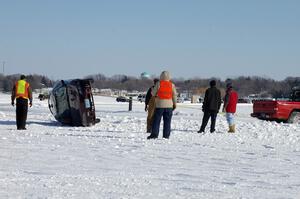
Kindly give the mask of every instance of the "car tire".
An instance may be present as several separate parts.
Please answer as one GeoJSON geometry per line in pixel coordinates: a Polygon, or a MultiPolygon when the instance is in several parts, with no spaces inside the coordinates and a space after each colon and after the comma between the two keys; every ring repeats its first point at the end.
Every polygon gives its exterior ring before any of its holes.
{"type": "Polygon", "coordinates": [[[287,122],[289,123],[300,124],[300,112],[297,111],[293,111],[290,116],[287,122]]]}

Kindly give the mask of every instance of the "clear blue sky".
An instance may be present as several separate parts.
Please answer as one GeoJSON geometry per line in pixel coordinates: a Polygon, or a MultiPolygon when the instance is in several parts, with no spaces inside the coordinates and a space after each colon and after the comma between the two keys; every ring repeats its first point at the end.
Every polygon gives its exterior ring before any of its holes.
{"type": "Polygon", "coordinates": [[[145,71],[150,74],[159,75],[162,70],[169,70],[172,76],[188,78],[197,77],[206,78],[215,77],[224,78],[240,76],[262,76],[280,80],[290,76],[300,76],[300,0],[168,0],[93,0],[80,1],[75,0],[0,0],[0,60],[2,73],[2,62],[5,61],[5,74],[23,73],[28,74],[42,74],[54,79],[80,78],[92,74],[101,73],[107,76],[122,74],[136,76],[145,71]]]}

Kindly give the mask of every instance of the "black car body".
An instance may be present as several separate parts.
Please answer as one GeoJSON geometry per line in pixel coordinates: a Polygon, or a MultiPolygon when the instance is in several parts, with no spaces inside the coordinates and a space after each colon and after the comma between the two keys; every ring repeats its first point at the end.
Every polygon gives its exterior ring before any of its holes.
{"type": "Polygon", "coordinates": [[[72,80],[62,80],[55,84],[52,91],[51,90],[50,97],[48,102],[49,108],[51,112],[57,120],[63,124],[74,126],[90,126],[100,121],[100,120],[95,118],[95,110],[94,101],[91,88],[91,84],[92,80],[90,79],[76,79],[72,80]]]}
{"type": "Polygon", "coordinates": [[[129,102],[129,99],[123,96],[120,96],[116,98],[116,101],[119,102],[129,102]]]}
{"type": "Polygon", "coordinates": [[[42,101],[46,99],[49,99],[49,94],[39,94],[38,97],[40,101],[42,101]]]}

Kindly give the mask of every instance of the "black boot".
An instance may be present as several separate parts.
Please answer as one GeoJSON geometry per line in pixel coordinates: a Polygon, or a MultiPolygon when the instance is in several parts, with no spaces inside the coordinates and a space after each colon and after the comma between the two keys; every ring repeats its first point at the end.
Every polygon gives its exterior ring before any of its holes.
{"type": "Polygon", "coordinates": [[[146,138],[149,139],[156,139],[158,137],[152,134],[146,138]]]}
{"type": "Polygon", "coordinates": [[[200,129],[200,130],[196,132],[198,133],[204,133],[204,130],[200,129]]]}

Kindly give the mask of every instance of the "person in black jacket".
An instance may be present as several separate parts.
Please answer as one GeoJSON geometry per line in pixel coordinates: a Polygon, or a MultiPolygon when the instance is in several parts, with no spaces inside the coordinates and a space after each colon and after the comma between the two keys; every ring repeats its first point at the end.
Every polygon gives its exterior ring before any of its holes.
{"type": "Polygon", "coordinates": [[[215,128],[216,118],[218,113],[221,105],[221,94],[220,90],[216,88],[216,82],[215,80],[211,80],[210,83],[210,88],[207,89],[205,93],[204,101],[203,103],[202,110],[204,113],[200,130],[199,129],[198,133],[204,133],[206,125],[207,125],[209,118],[211,118],[211,124],[210,131],[212,134],[215,130],[215,128]]]}
{"type": "Polygon", "coordinates": [[[152,96],[152,91],[155,85],[159,80],[156,77],[153,81],[153,86],[150,87],[147,92],[145,99],[145,111],[148,112],[147,119],[147,133],[151,133],[152,131],[152,126],[154,114],[155,108],[155,98],[156,97],[152,96]]]}

